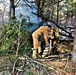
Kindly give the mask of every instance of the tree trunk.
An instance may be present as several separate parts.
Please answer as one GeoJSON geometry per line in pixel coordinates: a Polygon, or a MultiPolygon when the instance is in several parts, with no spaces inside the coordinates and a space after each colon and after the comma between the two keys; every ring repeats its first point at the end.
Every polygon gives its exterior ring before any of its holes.
{"type": "MultiPolygon", "coordinates": [[[[75,24],[74,35],[74,42],[72,55],[72,60],[75,64],[76,62],[76,22],[75,24]]],[[[76,19],[75,18],[75,20],[76,20],[76,19]]]]}
{"type": "Polygon", "coordinates": [[[72,59],[73,63],[76,63],[76,2],[75,5],[75,20],[74,27],[75,25],[74,34],[74,42],[72,55],[72,59]]]}
{"type": "Polygon", "coordinates": [[[15,16],[15,7],[13,7],[12,10],[12,17],[14,20],[15,16]]]}
{"type": "Polygon", "coordinates": [[[74,36],[74,42],[72,55],[72,67],[73,69],[72,70],[73,74],[71,75],[75,75],[76,73],[76,66],[75,68],[76,60],[76,12],[75,14],[75,23],[74,36]]]}
{"type": "Polygon", "coordinates": [[[11,5],[12,9],[12,13],[11,14],[13,20],[15,17],[15,9],[14,0],[10,0],[11,5]]]}

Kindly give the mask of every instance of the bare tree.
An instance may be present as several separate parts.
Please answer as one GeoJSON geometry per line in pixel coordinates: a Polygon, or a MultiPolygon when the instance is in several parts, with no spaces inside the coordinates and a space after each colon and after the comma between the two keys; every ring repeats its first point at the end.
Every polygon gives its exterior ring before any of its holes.
{"type": "Polygon", "coordinates": [[[12,19],[16,18],[15,17],[15,9],[20,1],[21,0],[10,0],[10,4],[12,9],[12,19]]]}

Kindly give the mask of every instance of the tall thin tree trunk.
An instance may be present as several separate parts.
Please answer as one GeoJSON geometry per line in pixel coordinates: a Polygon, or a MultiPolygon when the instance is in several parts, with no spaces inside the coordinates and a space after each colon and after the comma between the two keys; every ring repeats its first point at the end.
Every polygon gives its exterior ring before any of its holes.
{"type": "MultiPolygon", "coordinates": [[[[57,24],[59,24],[59,0],[58,0],[57,9],[57,24]]],[[[56,32],[55,33],[57,34],[54,34],[58,37],[55,38],[57,39],[57,43],[58,43],[59,37],[59,29],[60,28],[56,27],[56,32]]]]}
{"type": "Polygon", "coordinates": [[[14,20],[15,16],[15,5],[12,9],[12,17],[14,20]]]}
{"type": "Polygon", "coordinates": [[[74,42],[72,55],[72,61],[75,62],[76,62],[76,22],[75,24],[74,35],[74,42]]]}
{"type": "Polygon", "coordinates": [[[75,5],[75,20],[74,27],[75,25],[74,34],[74,42],[72,55],[72,60],[75,64],[76,62],[76,2],[75,5]]]}
{"type": "Polygon", "coordinates": [[[12,13],[11,14],[13,20],[15,17],[15,9],[14,0],[10,0],[11,5],[12,9],[12,13]]]}
{"type": "Polygon", "coordinates": [[[14,0],[12,2],[12,18],[15,18],[15,9],[14,0]]]}
{"type": "Polygon", "coordinates": [[[59,15],[59,0],[58,0],[57,9],[57,23],[58,25],[59,15]]]}
{"type": "Polygon", "coordinates": [[[76,73],[76,65],[75,67],[76,61],[76,2],[75,5],[75,18],[74,27],[75,25],[74,34],[74,42],[72,55],[72,69],[73,67],[72,71],[72,75],[75,75],[76,73]]]}

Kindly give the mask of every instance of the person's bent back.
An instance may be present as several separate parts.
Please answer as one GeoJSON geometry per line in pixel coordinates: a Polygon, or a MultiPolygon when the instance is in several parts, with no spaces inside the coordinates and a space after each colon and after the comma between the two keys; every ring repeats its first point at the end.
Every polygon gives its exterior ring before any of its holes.
{"type": "Polygon", "coordinates": [[[35,58],[37,57],[37,54],[41,53],[41,42],[39,41],[39,37],[44,36],[45,43],[47,47],[50,44],[48,43],[48,33],[51,30],[51,26],[49,25],[48,26],[41,26],[41,27],[34,31],[32,35],[32,38],[33,38],[33,56],[35,58]],[[38,50],[38,51],[37,51],[38,50]],[[37,52],[38,52],[38,53],[37,52]]]}

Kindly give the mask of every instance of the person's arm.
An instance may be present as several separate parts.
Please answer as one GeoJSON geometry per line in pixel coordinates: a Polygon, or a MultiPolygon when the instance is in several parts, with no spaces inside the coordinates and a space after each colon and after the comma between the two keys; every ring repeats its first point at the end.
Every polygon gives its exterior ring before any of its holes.
{"type": "Polygon", "coordinates": [[[49,45],[48,40],[48,32],[46,30],[44,33],[44,39],[47,47],[49,45]]]}

